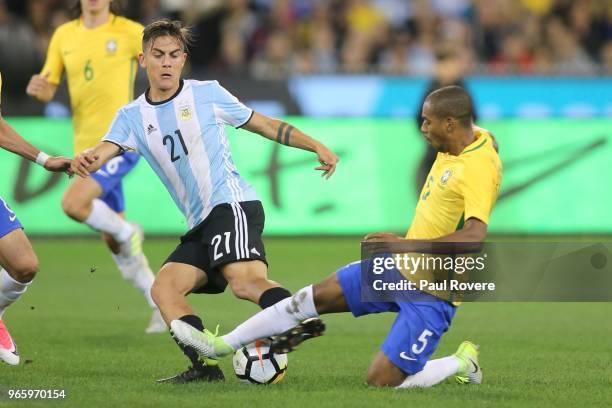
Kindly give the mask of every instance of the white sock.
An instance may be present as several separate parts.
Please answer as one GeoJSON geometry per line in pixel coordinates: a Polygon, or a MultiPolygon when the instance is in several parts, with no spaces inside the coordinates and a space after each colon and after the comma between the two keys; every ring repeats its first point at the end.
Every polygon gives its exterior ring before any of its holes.
{"type": "Polygon", "coordinates": [[[274,305],[263,310],[253,316],[238,326],[233,331],[222,337],[224,341],[235,349],[237,349],[258,339],[276,335],[294,327],[304,320],[309,318],[318,316],[314,303],[313,296],[313,287],[310,285],[296,292],[292,297],[284,299],[274,305]]]}
{"type": "Polygon", "coordinates": [[[0,318],[1,318],[6,308],[11,304],[18,300],[23,294],[27,289],[31,282],[23,283],[17,281],[8,274],[4,269],[0,268],[0,318]]]}
{"type": "Polygon", "coordinates": [[[153,309],[157,309],[157,306],[151,296],[151,287],[154,281],[154,275],[149,266],[148,260],[142,252],[136,255],[128,258],[118,255],[113,254],[112,256],[124,279],[130,282],[143,293],[149,306],[153,309]]]}
{"type": "Polygon", "coordinates": [[[460,362],[458,358],[454,356],[445,357],[428,361],[424,367],[423,370],[413,375],[408,376],[401,385],[395,388],[412,388],[416,387],[425,388],[438,384],[450,376],[457,374],[460,366],[460,362]]]}
{"type": "Polygon", "coordinates": [[[92,209],[90,214],[84,223],[96,230],[110,234],[117,242],[125,242],[130,237],[134,230],[132,226],[100,199],[94,199],[92,203],[92,209]]]}

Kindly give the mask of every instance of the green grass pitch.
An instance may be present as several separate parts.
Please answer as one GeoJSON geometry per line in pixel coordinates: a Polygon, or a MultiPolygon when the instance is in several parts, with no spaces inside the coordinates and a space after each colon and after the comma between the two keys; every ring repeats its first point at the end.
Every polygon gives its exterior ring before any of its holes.
{"type": "MultiPolygon", "coordinates": [[[[461,306],[449,332],[445,335],[435,356],[451,354],[462,340],[469,339],[482,345],[481,361],[486,374],[482,386],[460,386],[449,381],[433,388],[421,390],[374,389],[364,385],[365,372],[393,320],[393,315],[377,315],[356,319],[348,314],[324,317],[329,329],[324,337],[306,343],[289,357],[289,369],[284,381],[278,385],[259,387],[240,384],[233,374],[230,358],[222,361],[227,380],[222,384],[158,385],[154,379],[174,374],[186,368],[187,362],[167,334],[144,335],[150,313],[142,296],[120,277],[102,243],[96,240],[38,240],[32,240],[40,259],[40,273],[27,294],[6,312],[4,319],[19,346],[23,362],[18,367],[0,366],[0,405],[40,407],[49,402],[8,401],[7,389],[66,389],[67,399],[52,406],[181,407],[261,406],[266,407],[334,406],[469,407],[539,406],[546,407],[579,406],[609,406],[612,396],[612,303],[474,303],[461,306]]],[[[359,257],[358,239],[275,238],[266,240],[271,276],[292,291],[323,278],[338,267],[359,257]]],[[[221,295],[191,295],[189,299],[212,329],[219,322],[223,333],[259,309],[226,293],[221,295]]],[[[154,271],[176,244],[177,240],[157,239],[145,241],[145,249],[154,271]]]]}

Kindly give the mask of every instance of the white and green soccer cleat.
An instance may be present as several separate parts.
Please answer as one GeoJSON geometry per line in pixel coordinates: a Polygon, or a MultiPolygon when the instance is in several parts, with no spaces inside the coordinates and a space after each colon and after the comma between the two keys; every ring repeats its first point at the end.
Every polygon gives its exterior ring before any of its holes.
{"type": "Polygon", "coordinates": [[[135,223],[130,222],[130,224],[133,228],[133,232],[127,240],[119,244],[120,255],[126,258],[132,257],[142,253],[142,244],[144,240],[144,232],[141,226],[135,223]]]}
{"type": "Polygon", "coordinates": [[[466,384],[482,384],[483,375],[482,370],[478,362],[479,346],[469,341],[465,341],[460,344],[458,349],[454,354],[460,361],[460,368],[455,378],[459,383],[466,384]]]}
{"type": "Polygon", "coordinates": [[[173,335],[179,342],[196,350],[201,356],[214,359],[232,354],[236,351],[218,335],[218,326],[215,334],[208,330],[200,331],[189,324],[181,320],[173,320],[170,325],[173,335]]]}

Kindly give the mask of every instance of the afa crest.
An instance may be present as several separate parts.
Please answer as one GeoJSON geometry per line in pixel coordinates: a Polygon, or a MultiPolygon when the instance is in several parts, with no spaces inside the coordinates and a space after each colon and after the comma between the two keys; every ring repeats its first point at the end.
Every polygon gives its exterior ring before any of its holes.
{"type": "Polygon", "coordinates": [[[181,107],[179,111],[180,113],[180,119],[184,121],[187,121],[191,119],[192,117],[192,111],[190,107],[188,106],[184,106],[186,107],[181,107]]]}

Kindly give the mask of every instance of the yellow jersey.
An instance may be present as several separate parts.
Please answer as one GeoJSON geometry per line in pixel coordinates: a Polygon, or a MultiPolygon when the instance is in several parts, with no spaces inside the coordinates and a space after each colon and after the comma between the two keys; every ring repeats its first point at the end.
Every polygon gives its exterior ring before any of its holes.
{"type": "Polygon", "coordinates": [[[493,138],[487,130],[480,128],[475,128],[476,140],[465,148],[457,157],[446,153],[438,153],[421,192],[412,223],[406,235],[406,239],[434,239],[450,234],[456,230],[462,219],[476,218],[487,224],[500,187],[502,175],[502,165],[495,147],[493,138]]]}
{"type": "Polygon", "coordinates": [[[137,57],[141,50],[143,25],[125,18],[111,14],[108,22],[98,27],[91,29],[84,27],[82,19],[76,19],[59,26],[52,36],[47,55],[46,61],[41,73],[50,83],[58,85],[65,70],[67,79],[73,117],[74,137],[74,150],[75,154],[98,144],[107,131],[118,109],[132,100],[134,84],[137,68],[137,57]]]}

